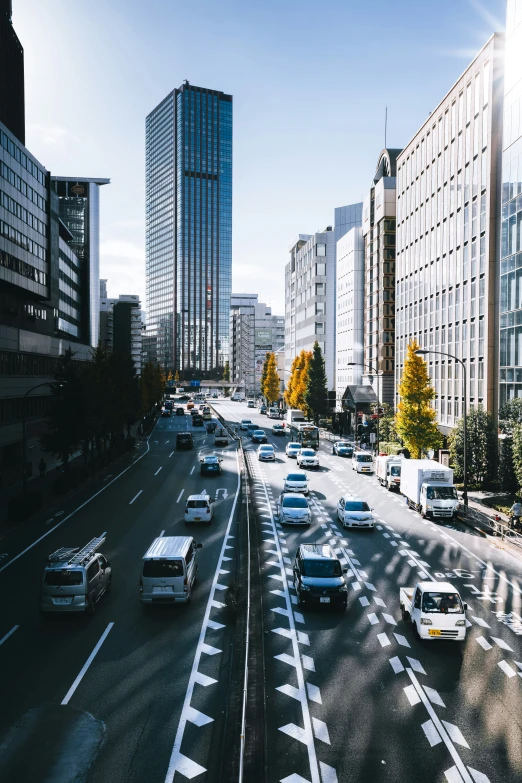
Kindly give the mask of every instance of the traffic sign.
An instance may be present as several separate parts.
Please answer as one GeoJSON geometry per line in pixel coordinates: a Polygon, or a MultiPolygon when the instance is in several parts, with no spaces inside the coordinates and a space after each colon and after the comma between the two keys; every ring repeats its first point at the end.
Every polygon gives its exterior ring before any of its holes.
{"type": "Polygon", "coordinates": [[[199,380],[191,380],[190,382],[190,386],[193,387],[200,387],[201,381],[199,380]]]}

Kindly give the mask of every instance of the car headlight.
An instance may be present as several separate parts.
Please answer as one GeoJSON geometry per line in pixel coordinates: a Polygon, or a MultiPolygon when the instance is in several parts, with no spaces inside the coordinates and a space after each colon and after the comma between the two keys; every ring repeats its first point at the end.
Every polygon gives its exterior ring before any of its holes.
{"type": "Polygon", "coordinates": [[[421,618],[420,623],[421,621],[421,625],[432,625],[432,620],[427,618],[421,618]]]}
{"type": "Polygon", "coordinates": [[[457,620],[455,624],[457,626],[465,626],[466,622],[463,618],[462,620],[457,620]]]}
{"type": "Polygon", "coordinates": [[[347,586],[346,584],[339,586],[339,592],[347,592],[347,586]]]}
{"type": "Polygon", "coordinates": [[[300,584],[302,585],[300,586],[303,591],[310,591],[310,586],[304,584],[300,584]]]}

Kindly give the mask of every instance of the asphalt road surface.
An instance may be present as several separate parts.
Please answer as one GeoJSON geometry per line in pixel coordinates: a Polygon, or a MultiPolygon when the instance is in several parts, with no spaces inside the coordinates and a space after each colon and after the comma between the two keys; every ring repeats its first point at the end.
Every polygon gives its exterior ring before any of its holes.
{"type": "Polygon", "coordinates": [[[42,521],[40,531],[30,541],[26,530],[9,542],[9,551],[0,564],[0,592],[3,600],[0,621],[0,779],[10,783],[63,783],[80,780],[92,783],[168,783],[197,776],[198,782],[218,780],[230,666],[231,633],[224,598],[235,562],[234,529],[237,523],[239,475],[236,443],[217,450],[223,458],[223,474],[218,477],[200,476],[198,455],[214,451],[214,439],[202,428],[192,428],[189,416],[160,418],[147,443],[136,455],[135,463],[119,478],[114,475],[105,490],[71,516],[42,521]],[[102,551],[113,565],[112,591],[98,602],[94,616],[41,616],[38,609],[40,583],[47,555],[61,546],[81,546],[106,530],[108,538],[102,551]],[[154,538],[161,535],[192,535],[204,545],[199,554],[198,580],[189,605],[142,608],[139,599],[140,559],[154,538]],[[185,498],[204,489],[217,498],[214,521],[210,527],[184,526],[183,515],[185,498]],[[175,451],[176,432],[189,429],[194,433],[195,448],[191,451],[175,451]]]}
{"type": "Polygon", "coordinates": [[[397,783],[515,783],[522,780],[522,561],[488,540],[473,535],[466,528],[424,520],[406,507],[403,497],[380,487],[375,477],[359,475],[351,470],[351,460],[333,456],[329,442],[321,442],[319,471],[308,471],[314,517],[310,528],[281,527],[275,515],[275,502],[282,489],[284,477],[296,464],[284,456],[286,438],[269,434],[273,422],[241,403],[222,401],[215,408],[231,423],[246,417],[265,428],[277,452],[277,463],[259,463],[246,432],[243,440],[253,478],[258,523],[262,532],[263,618],[264,624],[267,745],[267,780],[288,783],[397,783]],[[468,632],[465,644],[418,641],[399,613],[399,588],[427,578],[452,581],[468,604],[468,632]],[[292,564],[299,543],[331,543],[348,567],[348,607],[346,613],[298,609],[292,582],[292,564]],[[378,523],[373,531],[343,529],[336,516],[337,502],[345,491],[364,498],[373,509],[378,523]]]}

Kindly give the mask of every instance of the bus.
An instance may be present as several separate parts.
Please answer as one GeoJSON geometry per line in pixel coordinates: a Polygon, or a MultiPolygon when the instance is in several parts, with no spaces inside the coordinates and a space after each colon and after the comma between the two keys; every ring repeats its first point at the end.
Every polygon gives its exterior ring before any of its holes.
{"type": "Polygon", "coordinates": [[[319,428],[313,425],[308,423],[295,422],[289,425],[287,423],[287,434],[289,434],[291,441],[299,443],[304,447],[311,448],[318,450],[319,446],[319,428]]]}

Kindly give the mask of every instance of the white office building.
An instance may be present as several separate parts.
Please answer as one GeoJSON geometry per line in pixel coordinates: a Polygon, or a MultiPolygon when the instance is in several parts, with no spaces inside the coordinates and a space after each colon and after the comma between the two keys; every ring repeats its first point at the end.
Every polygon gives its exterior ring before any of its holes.
{"type": "Polygon", "coordinates": [[[408,343],[415,339],[423,349],[434,351],[427,358],[431,378],[437,393],[435,405],[439,427],[446,435],[463,414],[462,367],[444,354],[450,353],[466,362],[468,380],[467,405],[481,404],[489,411],[496,413],[498,394],[498,257],[499,245],[497,209],[499,195],[503,90],[503,35],[494,34],[397,158],[396,339],[396,387],[400,382],[408,343]]]}
{"type": "Polygon", "coordinates": [[[284,316],[273,315],[269,306],[259,302],[257,294],[232,294],[230,316],[230,380],[242,391],[253,397],[261,394],[261,378],[263,366],[267,352],[276,352],[284,348],[284,316]]]}
{"type": "Polygon", "coordinates": [[[362,381],[364,353],[364,241],[361,227],[354,227],[337,242],[336,325],[336,373],[337,409],[341,410],[340,399],[347,385],[360,385],[362,381]],[[349,366],[354,361],[356,366],[349,366]]]}

